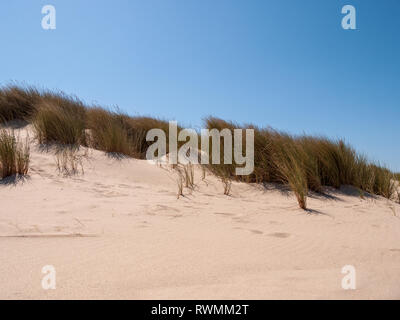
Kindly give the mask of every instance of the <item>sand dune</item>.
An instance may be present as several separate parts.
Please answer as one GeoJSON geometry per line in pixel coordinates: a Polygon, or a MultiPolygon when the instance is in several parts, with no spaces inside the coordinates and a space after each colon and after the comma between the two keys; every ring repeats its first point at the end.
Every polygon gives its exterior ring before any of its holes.
{"type": "MultiPolygon", "coordinates": [[[[111,157],[97,150],[88,150],[88,157],[83,162],[85,173],[67,177],[58,174],[53,150],[44,151],[32,143],[30,177],[18,181],[8,180],[0,181],[0,299],[7,299],[294,299],[400,299],[400,205],[380,197],[366,195],[363,200],[350,186],[339,190],[327,189],[327,195],[311,195],[308,201],[309,213],[299,209],[294,196],[282,187],[273,185],[264,186],[233,183],[231,196],[223,196],[223,186],[217,178],[207,174],[205,181],[201,180],[201,170],[195,170],[195,190],[184,189],[185,196],[177,199],[176,175],[172,169],[151,164],[143,160],[111,157]],[[40,272],[45,265],[52,265],[56,268],[57,290],[44,290],[40,284],[44,275],[40,272]],[[356,269],[357,290],[343,290],[341,268],[346,265],[353,265],[356,269]]],[[[20,135],[27,134],[24,128],[20,135]]]]}

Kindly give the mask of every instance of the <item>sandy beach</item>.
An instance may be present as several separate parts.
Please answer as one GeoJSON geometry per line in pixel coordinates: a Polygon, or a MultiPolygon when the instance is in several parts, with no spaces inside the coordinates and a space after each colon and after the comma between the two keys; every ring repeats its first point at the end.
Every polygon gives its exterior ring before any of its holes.
{"type": "MultiPolygon", "coordinates": [[[[0,299],[400,299],[400,205],[381,197],[366,194],[363,198],[352,187],[343,187],[339,190],[328,188],[325,195],[311,194],[308,200],[309,212],[299,209],[293,194],[281,186],[233,183],[231,196],[224,195],[221,182],[209,173],[203,181],[200,168],[195,170],[195,190],[184,189],[184,197],[177,198],[176,174],[172,169],[136,159],[111,157],[103,152],[89,149],[83,163],[84,173],[65,177],[58,172],[53,150],[45,151],[32,142],[29,178],[17,181],[7,179],[0,184],[0,299]],[[56,290],[42,289],[42,267],[50,264],[56,269],[56,290]],[[341,272],[344,265],[353,265],[356,271],[356,290],[344,290],[341,285],[344,276],[341,272]]],[[[21,136],[26,135],[27,128],[20,130],[21,136]]]]}

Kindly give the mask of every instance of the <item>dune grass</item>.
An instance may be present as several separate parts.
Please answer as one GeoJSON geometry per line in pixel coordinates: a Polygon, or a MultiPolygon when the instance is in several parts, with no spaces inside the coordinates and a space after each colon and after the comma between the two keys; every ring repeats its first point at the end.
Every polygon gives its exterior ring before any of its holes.
{"type": "Polygon", "coordinates": [[[116,153],[131,156],[133,152],[133,147],[128,136],[128,131],[123,121],[123,117],[117,113],[113,112],[97,107],[96,108],[92,108],[87,111],[87,127],[90,131],[88,142],[90,147],[110,153],[116,153]]]}
{"type": "MultiPolygon", "coordinates": [[[[237,180],[247,182],[262,182],[273,183],[280,182],[288,185],[294,193],[301,208],[307,209],[307,196],[309,191],[323,192],[323,186],[331,186],[338,189],[343,185],[351,185],[363,191],[382,196],[391,199],[395,194],[395,175],[385,167],[369,162],[364,156],[360,155],[350,146],[341,140],[335,141],[323,137],[305,136],[293,136],[267,128],[261,128],[251,125],[245,125],[242,129],[250,128],[254,129],[254,173],[247,177],[235,176],[233,171],[237,164],[227,165],[209,165],[209,170],[222,178],[230,177],[237,180]]],[[[241,127],[233,123],[221,119],[209,117],[205,119],[205,124],[208,129],[219,129],[228,128],[232,130],[241,127]]],[[[221,137],[221,153],[223,153],[223,141],[221,137]]]]}
{"type": "Polygon", "coordinates": [[[87,127],[90,133],[89,145],[97,149],[112,153],[117,153],[141,159],[145,159],[146,151],[151,142],[146,141],[146,135],[149,130],[155,128],[163,129],[168,135],[168,122],[148,117],[131,117],[117,110],[113,111],[98,107],[87,109],[87,127]]]}
{"type": "MultiPolygon", "coordinates": [[[[134,151],[133,156],[141,159],[145,159],[147,148],[154,142],[146,141],[146,136],[148,131],[155,128],[163,130],[166,134],[167,149],[168,151],[169,122],[155,118],[147,117],[130,117],[125,114],[124,118],[126,125],[128,128],[128,135],[134,147],[134,151]]],[[[178,133],[180,128],[178,126],[178,133]]]]}
{"type": "Polygon", "coordinates": [[[276,176],[279,177],[282,182],[288,184],[296,197],[300,208],[305,209],[307,208],[307,196],[308,192],[307,173],[307,167],[304,160],[305,153],[300,144],[296,144],[294,139],[287,135],[276,135],[273,146],[273,164],[276,176]]]}
{"type": "Polygon", "coordinates": [[[47,95],[39,99],[38,100],[35,105],[36,112],[32,117],[32,121],[39,144],[50,144],[54,143],[68,145],[85,145],[86,143],[85,135],[86,117],[86,110],[82,102],[74,98],[61,94],[57,95],[47,95]]]}
{"type": "MultiPolygon", "coordinates": [[[[223,164],[224,154],[224,141],[221,136],[221,145],[220,164],[212,164],[205,166],[223,181],[225,192],[229,194],[231,180],[260,183],[282,183],[288,185],[294,193],[301,208],[307,208],[307,198],[309,191],[323,192],[325,186],[339,188],[343,185],[352,185],[361,191],[378,195],[391,199],[396,193],[396,179],[400,181],[400,174],[395,174],[383,166],[368,161],[366,157],[357,153],[351,146],[341,140],[332,140],[324,137],[312,136],[293,136],[267,128],[260,128],[251,124],[241,126],[235,123],[209,116],[204,122],[207,129],[227,130],[254,128],[254,172],[248,176],[235,176],[236,163],[223,164]]],[[[39,143],[44,144],[52,143],[77,146],[83,145],[107,152],[144,159],[148,146],[153,142],[146,142],[147,131],[155,128],[163,129],[166,134],[168,143],[169,128],[168,122],[150,117],[132,117],[117,110],[111,110],[97,106],[88,106],[75,97],[66,95],[61,92],[43,91],[28,86],[5,86],[0,89],[0,123],[12,120],[24,120],[32,123],[39,143]]],[[[29,161],[29,152],[20,149],[14,139],[2,132],[2,176],[18,172],[17,168],[23,168],[29,161]]],[[[23,172],[27,171],[27,167],[19,170],[23,172]]],[[[212,148],[212,139],[209,146],[212,148]]],[[[185,142],[179,142],[179,146],[185,142]]]]}
{"type": "Polygon", "coordinates": [[[10,85],[0,88],[0,123],[15,120],[20,120],[29,121],[35,112],[35,106],[38,100],[41,96],[40,91],[32,87],[10,85]]]}
{"type": "Polygon", "coordinates": [[[0,132],[0,177],[3,179],[10,176],[17,175],[23,176],[27,174],[29,169],[29,159],[30,153],[29,146],[28,142],[23,143],[15,136],[14,132],[10,130],[2,129],[0,132]]]}

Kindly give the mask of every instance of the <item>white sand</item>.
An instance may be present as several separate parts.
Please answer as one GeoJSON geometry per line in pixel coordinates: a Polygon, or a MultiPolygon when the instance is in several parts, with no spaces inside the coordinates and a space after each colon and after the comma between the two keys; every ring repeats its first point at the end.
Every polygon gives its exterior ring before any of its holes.
{"type": "Polygon", "coordinates": [[[89,161],[84,162],[85,174],[66,178],[58,175],[53,154],[40,151],[32,145],[30,178],[15,184],[0,184],[0,299],[290,299],[400,299],[400,206],[380,197],[361,198],[349,188],[338,191],[329,190],[329,197],[315,196],[309,198],[308,205],[313,211],[308,214],[298,208],[294,196],[271,185],[266,187],[234,183],[231,197],[224,196],[222,184],[214,177],[207,175],[206,180],[201,182],[201,171],[196,171],[196,189],[192,192],[185,189],[185,197],[177,199],[175,177],[172,172],[141,160],[127,159],[113,159],[98,151],[90,150],[89,161]],[[42,277],[41,268],[46,265],[53,265],[56,270],[57,290],[44,290],[41,286],[42,277]],[[341,270],[344,265],[353,265],[356,269],[356,290],[342,290],[341,283],[343,276],[341,270]]]}

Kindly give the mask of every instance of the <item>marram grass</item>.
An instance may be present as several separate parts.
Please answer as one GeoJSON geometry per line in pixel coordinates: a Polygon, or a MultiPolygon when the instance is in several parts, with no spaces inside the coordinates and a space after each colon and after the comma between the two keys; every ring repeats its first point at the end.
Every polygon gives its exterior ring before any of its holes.
{"type": "MultiPolygon", "coordinates": [[[[268,128],[260,128],[251,124],[242,126],[232,122],[209,116],[205,121],[205,128],[222,130],[226,128],[232,131],[237,128],[254,128],[254,172],[248,176],[235,176],[235,163],[228,165],[207,165],[208,169],[230,185],[231,180],[260,183],[282,183],[288,185],[294,193],[301,208],[307,209],[307,198],[309,191],[323,192],[324,185],[339,188],[343,185],[351,185],[363,192],[379,195],[390,199],[396,196],[396,180],[400,180],[400,173],[395,174],[383,166],[368,161],[366,157],[358,153],[347,143],[317,136],[293,136],[268,128]]],[[[146,142],[146,134],[148,130],[155,128],[163,129],[168,138],[168,122],[149,117],[132,117],[116,110],[111,110],[97,106],[88,106],[78,99],[59,92],[39,90],[32,87],[10,85],[0,88],[0,123],[15,120],[21,120],[32,123],[35,130],[37,141],[42,144],[56,143],[64,145],[87,146],[110,153],[115,153],[137,158],[144,159],[146,151],[151,142],[146,142]]],[[[0,155],[2,166],[2,177],[22,171],[27,173],[29,161],[29,150],[22,150],[9,134],[2,131],[0,142],[0,155]]],[[[224,145],[221,137],[221,161],[224,157],[224,145]]]]}

